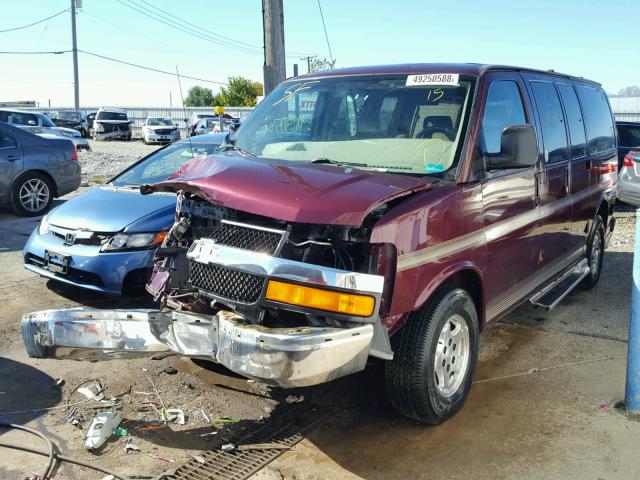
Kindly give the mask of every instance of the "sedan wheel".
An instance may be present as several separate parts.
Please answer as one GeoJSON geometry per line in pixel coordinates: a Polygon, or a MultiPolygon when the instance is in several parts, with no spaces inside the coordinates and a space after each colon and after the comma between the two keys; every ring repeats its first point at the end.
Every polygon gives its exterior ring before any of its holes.
{"type": "Polygon", "coordinates": [[[47,211],[51,204],[53,199],[53,189],[49,180],[41,174],[36,173],[32,173],[26,175],[17,181],[12,190],[11,203],[12,209],[18,214],[24,216],[37,216],[47,211]]]}

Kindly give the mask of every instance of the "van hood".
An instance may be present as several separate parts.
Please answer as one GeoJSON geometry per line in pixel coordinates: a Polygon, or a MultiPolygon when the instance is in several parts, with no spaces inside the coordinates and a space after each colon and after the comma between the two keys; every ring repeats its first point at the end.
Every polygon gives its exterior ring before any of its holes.
{"type": "Polygon", "coordinates": [[[140,187],[143,194],[160,191],[181,191],[189,192],[211,203],[267,217],[293,222],[358,226],[362,224],[367,214],[385,202],[430,188],[432,184],[428,180],[388,173],[362,170],[350,167],[240,156],[229,153],[195,158],[185,164],[166,181],[140,187]]]}
{"type": "Polygon", "coordinates": [[[137,188],[129,187],[115,187],[108,185],[102,185],[93,188],[63,203],[48,214],[48,222],[52,225],[75,230],[85,230],[95,232],[113,233],[122,231],[133,232],[148,232],[166,230],[173,222],[175,214],[176,195],[162,195],[142,196],[137,188]]]}

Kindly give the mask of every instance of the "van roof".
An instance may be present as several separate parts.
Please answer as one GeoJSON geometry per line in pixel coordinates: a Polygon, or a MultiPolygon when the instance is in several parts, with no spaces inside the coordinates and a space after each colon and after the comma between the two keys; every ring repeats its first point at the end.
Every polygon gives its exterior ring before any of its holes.
{"type": "Polygon", "coordinates": [[[411,63],[404,64],[352,67],[325,71],[307,74],[294,78],[313,78],[350,75],[405,74],[444,73],[455,73],[463,75],[482,76],[490,71],[513,71],[538,73],[563,78],[577,80],[599,85],[599,83],[579,77],[561,73],[550,70],[541,70],[512,66],[471,63],[411,63]]]}

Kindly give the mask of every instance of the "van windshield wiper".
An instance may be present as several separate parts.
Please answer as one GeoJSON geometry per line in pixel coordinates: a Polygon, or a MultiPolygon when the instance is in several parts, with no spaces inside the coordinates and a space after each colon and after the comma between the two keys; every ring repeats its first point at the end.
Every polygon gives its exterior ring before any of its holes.
{"type": "Polygon", "coordinates": [[[368,164],[351,162],[337,161],[328,158],[322,157],[320,158],[316,158],[309,163],[318,164],[328,164],[342,166],[366,167],[367,168],[368,164]]]}
{"type": "Polygon", "coordinates": [[[229,143],[229,144],[222,145],[218,147],[218,151],[223,152],[229,151],[233,151],[249,156],[256,157],[256,155],[250,152],[240,148],[233,144],[229,143]]]}

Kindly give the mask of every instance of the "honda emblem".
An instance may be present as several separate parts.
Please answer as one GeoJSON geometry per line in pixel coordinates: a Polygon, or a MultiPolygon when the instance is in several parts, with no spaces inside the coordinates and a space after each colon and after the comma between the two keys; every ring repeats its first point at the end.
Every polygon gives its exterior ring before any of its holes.
{"type": "Polygon", "coordinates": [[[65,244],[68,245],[73,245],[76,239],[76,234],[74,233],[66,233],[65,236],[65,244]]]}

